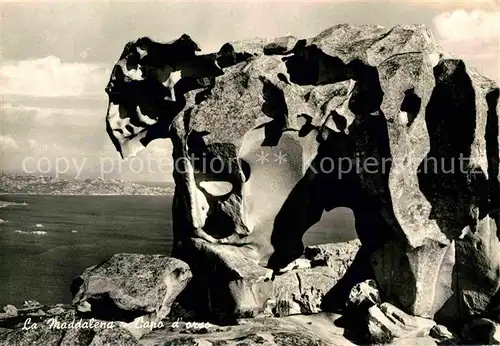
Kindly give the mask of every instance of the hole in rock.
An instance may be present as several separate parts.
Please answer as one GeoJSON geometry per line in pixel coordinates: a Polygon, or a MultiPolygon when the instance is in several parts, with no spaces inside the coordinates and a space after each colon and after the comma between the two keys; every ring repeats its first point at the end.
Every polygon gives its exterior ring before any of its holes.
{"type": "Polygon", "coordinates": [[[208,193],[213,196],[221,196],[226,195],[232,191],[233,187],[233,186],[230,182],[224,181],[202,181],[201,183],[200,181],[200,186],[208,193]]]}
{"type": "Polygon", "coordinates": [[[355,227],[354,215],[351,209],[344,207],[339,207],[332,210],[323,212],[320,221],[309,228],[303,237],[303,242],[305,246],[329,243],[335,243],[349,241],[357,238],[355,227]]]}
{"type": "Polygon", "coordinates": [[[405,96],[400,108],[400,112],[404,112],[406,119],[401,121],[408,127],[412,125],[417,116],[420,111],[421,105],[421,99],[415,92],[413,87],[405,91],[405,96]]]}

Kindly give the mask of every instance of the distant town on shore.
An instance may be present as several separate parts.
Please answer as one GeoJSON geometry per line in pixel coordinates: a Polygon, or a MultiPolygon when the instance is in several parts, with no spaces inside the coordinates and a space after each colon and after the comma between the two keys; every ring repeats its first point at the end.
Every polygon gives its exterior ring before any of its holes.
{"type": "Polygon", "coordinates": [[[0,194],[18,194],[41,195],[173,195],[175,186],[173,182],[160,182],[156,183],[148,182],[135,182],[111,179],[93,178],[82,180],[72,180],[47,176],[23,175],[4,173],[0,173],[0,194]]]}

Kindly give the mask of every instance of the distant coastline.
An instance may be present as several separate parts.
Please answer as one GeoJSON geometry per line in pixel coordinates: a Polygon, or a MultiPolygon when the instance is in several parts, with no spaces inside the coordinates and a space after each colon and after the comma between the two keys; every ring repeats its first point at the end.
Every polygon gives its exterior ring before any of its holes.
{"type": "Polygon", "coordinates": [[[124,195],[128,196],[132,195],[133,196],[152,196],[169,195],[173,195],[173,191],[172,193],[159,194],[153,193],[146,193],[142,194],[138,193],[131,194],[117,193],[110,193],[106,194],[104,193],[100,194],[96,193],[76,193],[72,194],[56,193],[32,193],[18,192],[14,193],[6,192],[0,192],[0,196],[22,196],[24,195],[29,196],[33,195],[34,196],[45,196],[43,195],[50,196],[120,196],[124,195]]]}
{"type": "Polygon", "coordinates": [[[149,196],[173,195],[175,187],[174,183],[168,182],[164,182],[156,184],[152,183],[142,183],[111,179],[96,178],[81,180],[70,180],[46,176],[20,175],[5,173],[0,173],[0,195],[31,195],[88,196],[97,196],[142,195],[149,196]]]}

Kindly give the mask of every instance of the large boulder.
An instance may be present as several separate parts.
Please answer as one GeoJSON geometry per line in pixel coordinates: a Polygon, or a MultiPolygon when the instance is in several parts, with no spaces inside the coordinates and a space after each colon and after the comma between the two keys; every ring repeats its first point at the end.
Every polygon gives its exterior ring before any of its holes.
{"type": "Polygon", "coordinates": [[[297,269],[289,271],[282,275],[276,276],[273,282],[274,287],[275,313],[280,316],[284,316],[298,314],[312,314],[322,311],[322,302],[325,295],[329,292],[342,276],[332,268],[327,266],[317,267],[307,269],[297,269]]]}
{"type": "MultiPolygon", "coordinates": [[[[337,25],[307,39],[254,40],[225,44],[218,53],[200,56],[197,44],[187,35],[166,44],[143,38],[127,44],[114,69],[107,90],[110,99],[106,128],[118,151],[125,157],[133,155],[157,137],[172,139],[176,188],[173,207],[175,243],[172,255],[186,261],[193,269],[192,288],[208,301],[213,295],[206,265],[195,262],[208,257],[221,265],[211,266],[210,277],[230,285],[234,280],[227,273],[256,273],[257,268],[244,272],[237,267],[247,263],[279,270],[303,255],[302,235],[328,211],[341,206],[353,209],[355,225],[362,246],[346,275],[336,286],[335,300],[347,301],[351,286],[374,276],[385,298],[408,313],[449,323],[497,310],[500,281],[500,230],[499,87],[459,59],[444,54],[433,39],[430,30],[420,25],[402,25],[390,29],[369,25],[337,25]],[[229,251],[213,251],[220,246],[233,249],[247,260],[231,263],[222,257],[229,251]],[[199,246],[200,241],[212,246],[199,246]]],[[[224,289],[233,304],[221,308],[231,313],[245,305],[249,283],[224,289]]],[[[213,299],[209,309],[220,309],[213,299]]]]}
{"type": "Polygon", "coordinates": [[[186,286],[192,275],[187,264],[177,259],[161,255],[121,254],[116,254],[99,265],[88,268],[72,282],[73,302],[79,312],[97,318],[127,322],[131,322],[139,318],[148,318],[149,322],[161,321],[167,316],[174,301],[186,286]]]}
{"type": "Polygon", "coordinates": [[[223,317],[231,310],[233,316],[246,317],[256,316],[264,312],[268,300],[272,298],[273,290],[272,276],[273,278],[273,271],[260,265],[255,259],[246,255],[243,249],[227,245],[218,246],[202,239],[193,239],[194,250],[193,255],[197,256],[191,258],[192,268],[197,275],[182,294],[184,298],[185,306],[195,310],[199,316],[207,319],[218,316],[223,317]],[[200,292],[200,286],[206,288],[200,292]]]}
{"type": "Polygon", "coordinates": [[[280,275],[276,275],[273,281],[274,292],[273,296],[275,304],[275,315],[284,316],[298,314],[313,314],[325,310],[325,305],[322,300],[342,278],[352,263],[360,246],[358,239],[350,242],[324,244],[311,246],[306,247],[304,255],[309,267],[300,268],[300,263],[297,268],[291,267],[291,269],[280,275]]]}

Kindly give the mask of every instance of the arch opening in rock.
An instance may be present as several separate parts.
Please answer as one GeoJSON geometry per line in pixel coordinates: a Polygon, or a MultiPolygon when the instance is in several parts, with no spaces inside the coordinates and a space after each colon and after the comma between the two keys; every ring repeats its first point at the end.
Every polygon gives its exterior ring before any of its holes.
{"type": "Polygon", "coordinates": [[[355,229],[355,221],[353,212],[350,208],[344,207],[338,207],[328,211],[324,211],[319,221],[307,230],[303,237],[303,242],[305,246],[322,244],[343,242],[355,239],[357,239],[357,235],[355,229]]]}
{"type": "MultiPolygon", "coordinates": [[[[302,40],[292,39],[266,52],[265,42],[229,43],[217,53],[200,56],[187,36],[174,45],[166,44],[162,52],[180,49],[181,55],[157,53],[141,41],[139,55],[140,64],[130,63],[132,83],[116,70],[108,89],[111,99],[123,101],[122,109],[111,103],[108,115],[108,132],[123,156],[136,151],[131,145],[138,139],[143,147],[154,138],[170,137],[173,143],[173,159],[182,163],[174,173],[176,187],[173,255],[190,263],[199,289],[214,283],[235,300],[232,312],[262,308],[265,300],[260,293],[268,292],[268,276],[303,255],[307,233],[326,222],[325,216],[340,207],[351,208],[354,225],[362,246],[349,270],[330,296],[344,304],[350,284],[374,276],[386,298],[409,313],[429,318],[445,310],[462,318],[470,311],[491,311],[486,305],[498,291],[498,217],[493,213],[499,206],[498,113],[498,88],[457,59],[444,59],[430,37],[430,31],[420,26],[399,26],[389,30],[376,26],[337,25],[313,38],[302,40]],[[422,163],[434,160],[455,160],[462,157],[469,161],[466,172],[444,173],[423,172],[422,163]],[[188,157],[192,155],[208,158],[224,157],[226,163],[235,162],[235,174],[206,172],[188,157]],[[330,161],[355,164],[348,170],[323,166],[330,161]],[[158,57],[159,65],[144,60],[144,50],[158,57]],[[124,98],[130,93],[141,93],[133,98],[124,98]],[[446,299],[451,308],[442,309],[446,299]]],[[[123,55],[118,65],[121,69],[128,56],[123,55]]]]}

